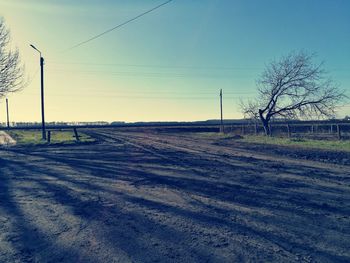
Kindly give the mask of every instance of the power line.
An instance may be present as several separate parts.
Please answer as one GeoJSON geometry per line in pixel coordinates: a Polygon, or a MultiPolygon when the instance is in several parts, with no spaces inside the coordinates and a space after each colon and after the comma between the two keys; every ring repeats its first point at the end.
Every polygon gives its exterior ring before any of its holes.
{"type": "Polygon", "coordinates": [[[89,42],[98,38],[108,33],[125,25],[145,15],[154,11],[159,8],[173,1],[174,0],[169,0],[165,2],[144,12],[122,23],[116,26],[101,33],[88,39],[73,46],[65,50],[64,52],[74,49],[89,42]]]}
{"type": "MultiPolygon", "coordinates": [[[[175,68],[184,69],[207,70],[205,69],[216,70],[255,70],[263,70],[265,67],[261,65],[250,65],[240,66],[220,65],[214,66],[204,65],[198,66],[200,65],[177,65],[145,64],[141,64],[119,63],[106,63],[90,62],[70,61],[48,60],[44,60],[51,65],[70,65],[93,66],[97,66],[120,67],[127,67],[156,68],[169,69],[175,68]]],[[[328,71],[349,71],[350,68],[337,67],[335,68],[329,68],[328,71]]],[[[33,62],[37,60],[29,60],[33,62]]]]}
{"type": "Polygon", "coordinates": [[[134,67],[149,68],[174,69],[185,69],[206,70],[259,70],[263,69],[261,67],[253,66],[240,67],[230,66],[207,66],[185,65],[169,65],[141,64],[133,64],[111,63],[105,63],[83,62],[66,62],[54,61],[50,61],[49,60],[50,64],[57,65],[72,65],[93,66],[97,66],[118,67],[134,67]]]}
{"type": "Polygon", "coordinates": [[[118,71],[96,70],[70,70],[64,69],[52,70],[52,69],[47,71],[51,74],[61,74],[68,75],[66,74],[83,75],[107,75],[111,77],[116,76],[128,77],[155,78],[199,78],[220,79],[233,78],[238,79],[236,78],[243,79],[251,79],[251,75],[237,75],[230,73],[224,72],[212,73],[178,72],[150,72],[128,71],[118,71]]]}
{"type": "MultiPolygon", "coordinates": [[[[162,94],[158,95],[146,94],[137,94],[137,95],[121,93],[116,92],[115,94],[97,93],[87,93],[82,96],[80,94],[68,93],[70,94],[59,93],[52,94],[47,94],[47,97],[61,97],[72,98],[77,99],[77,95],[81,99],[89,99],[93,98],[98,99],[106,98],[129,99],[140,99],[163,100],[216,100],[216,96],[203,96],[201,93],[197,94],[175,94],[175,96],[172,94],[162,94]]],[[[253,98],[248,96],[227,96],[224,98],[230,100],[232,99],[237,100],[241,98],[253,98]]],[[[26,93],[31,95],[35,95],[35,93],[26,93]]]]}
{"type": "MultiPolygon", "coordinates": [[[[173,101],[182,100],[194,100],[198,101],[205,100],[214,101],[218,99],[214,97],[163,97],[159,96],[155,97],[154,96],[150,97],[144,96],[125,96],[121,95],[107,96],[81,96],[77,95],[79,100],[82,99],[93,99],[91,98],[97,99],[101,99],[105,98],[116,99],[121,100],[119,99],[132,100],[136,99],[145,100],[175,100],[173,101]]],[[[66,95],[61,94],[63,95],[55,94],[57,95],[49,95],[46,97],[69,97],[66,95]]],[[[69,96],[70,99],[75,99],[76,101],[77,97],[69,96]]],[[[236,99],[233,97],[228,97],[225,99],[236,99]]]]}
{"type": "MultiPolygon", "coordinates": [[[[85,89],[85,94],[89,94],[100,95],[108,95],[106,96],[113,95],[129,95],[136,94],[138,95],[143,94],[147,95],[151,94],[170,95],[182,95],[186,96],[193,95],[205,95],[215,97],[216,93],[215,92],[189,91],[162,91],[164,90],[156,91],[138,91],[134,90],[134,91],[123,92],[117,91],[119,90],[106,92],[107,91],[102,91],[99,89],[85,89]]],[[[234,95],[249,95],[256,94],[256,92],[225,92],[225,94],[234,95]]],[[[82,95],[79,92],[75,94],[78,95],[82,95]]],[[[70,92],[70,94],[74,95],[74,94],[70,92]]]]}

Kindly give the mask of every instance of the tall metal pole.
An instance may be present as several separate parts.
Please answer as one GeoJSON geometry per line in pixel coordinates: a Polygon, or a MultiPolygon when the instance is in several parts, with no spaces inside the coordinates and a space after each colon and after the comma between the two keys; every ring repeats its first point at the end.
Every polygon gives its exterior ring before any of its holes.
{"type": "Polygon", "coordinates": [[[7,118],[7,128],[9,129],[10,128],[9,115],[8,102],[8,98],[6,98],[6,104],[7,118]]]}
{"type": "Polygon", "coordinates": [[[46,140],[45,120],[44,113],[44,59],[42,56],[41,51],[37,49],[34,45],[30,44],[30,46],[38,52],[39,52],[40,56],[41,77],[41,104],[42,122],[42,139],[45,140],[46,140]]]}
{"type": "Polygon", "coordinates": [[[46,140],[45,120],[44,111],[44,59],[41,55],[40,57],[41,75],[41,104],[42,122],[42,139],[45,140],[46,140]]]}
{"type": "Polygon", "coordinates": [[[220,89],[220,105],[221,117],[221,121],[220,132],[224,132],[223,118],[223,114],[222,101],[222,89],[220,89]]]}

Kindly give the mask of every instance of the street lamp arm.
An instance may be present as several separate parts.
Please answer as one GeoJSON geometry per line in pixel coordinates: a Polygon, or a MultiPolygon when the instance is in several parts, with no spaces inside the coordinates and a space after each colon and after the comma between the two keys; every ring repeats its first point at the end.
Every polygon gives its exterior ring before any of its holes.
{"type": "Polygon", "coordinates": [[[41,55],[41,51],[37,49],[34,45],[30,44],[31,47],[40,53],[40,57],[41,55]]]}

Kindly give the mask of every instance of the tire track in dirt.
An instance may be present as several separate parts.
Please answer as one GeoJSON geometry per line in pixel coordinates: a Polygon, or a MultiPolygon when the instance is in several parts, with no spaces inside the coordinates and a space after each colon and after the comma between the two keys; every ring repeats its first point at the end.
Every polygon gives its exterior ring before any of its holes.
{"type": "Polygon", "coordinates": [[[342,165],[334,164],[325,164],[324,162],[320,162],[309,160],[304,160],[300,159],[280,156],[272,154],[263,154],[255,151],[240,149],[234,149],[229,147],[212,145],[210,142],[203,143],[203,139],[197,138],[193,139],[192,137],[188,136],[181,136],[181,140],[178,139],[177,136],[166,135],[160,140],[152,134],[142,135],[138,135],[129,137],[125,140],[135,138],[136,140],[145,139],[149,136],[148,140],[153,140],[152,144],[156,143],[160,146],[167,147],[173,147],[171,148],[187,151],[193,151],[193,147],[197,149],[196,152],[204,154],[212,152],[211,155],[213,156],[226,157],[236,157],[252,158],[265,161],[276,162],[283,162],[287,164],[300,165],[309,167],[313,168],[326,169],[330,169],[337,172],[348,172],[348,167],[342,165]],[[202,143],[198,143],[199,140],[202,143]],[[177,145],[180,144],[181,146],[177,145]]]}
{"type": "MultiPolygon", "coordinates": [[[[295,173],[297,169],[305,171],[301,179],[309,185],[316,184],[320,187],[329,187],[343,189],[344,193],[349,193],[349,186],[347,183],[350,176],[347,167],[339,165],[328,165],[314,161],[300,160],[261,154],[250,151],[239,150],[235,150],[225,147],[213,145],[209,142],[204,142],[201,139],[182,136],[164,134],[140,133],[126,133],[109,131],[103,134],[113,140],[113,138],[142,149],[146,149],[150,154],[155,154],[167,152],[178,153],[179,155],[188,153],[198,155],[197,157],[201,159],[206,159],[219,162],[223,165],[235,165],[244,163],[245,167],[259,167],[252,170],[257,173],[265,171],[269,171],[268,177],[274,177],[273,180],[281,176],[281,184],[276,185],[283,188],[289,178],[283,179],[283,171],[287,169],[290,165],[294,169],[288,173],[295,173]],[[276,172],[275,177],[270,173],[276,172]],[[251,162],[251,166],[246,164],[251,162]],[[325,175],[325,178],[320,177],[325,175]]],[[[302,217],[312,211],[308,207],[307,211],[301,204],[303,203],[308,206],[314,207],[320,209],[326,209],[329,205],[327,200],[323,199],[312,201],[298,197],[298,199],[290,199],[289,205],[296,204],[293,208],[298,216],[302,217]]],[[[242,178],[236,178],[241,186],[256,190],[259,190],[259,186],[254,186],[255,181],[247,181],[245,184],[242,178]]],[[[176,162],[183,161],[183,157],[177,157],[172,154],[171,161],[176,162]]],[[[273,196],[273,190],[276,186],[275,181],[270,188],[273,196]]],[[[287,251],[286,246],[283,246],[280,241],[276,240],[276,245],[280,244],[287,251]]],[[[290,187],[296,186],[295,181],[291,181],[290,187]]],[[[304,260],[308,261],[311,257],[305,255],[304,260]]],[[[348,222],[349,211],[344,222],[348,222]]],[[[341,219],[341,215],[335,217],[341,219]]],[[[337,204],[331,203],[332,206],[337,204]]]]}
{"type": "MultiPolygon", "coordinates": [[[[184,138],[184,136],[180,136],[181,140],[176,139],[172,140],[178,136],[171,136],[162,134],[160,139],[158,134],[137,134],[133,133],[125,135],[124,133],[111,133],[107,133],[110,138],[116,139],[122,142],[126,142],[138,148],[145,149],[150,153],[157,155],[159,150],[164,152],[164,149],[172,149],[180,153],[194,153],[199,154],[201,159],[208,158],[215,161],[230,165],[231,164],[243,163],[248,167],[260,166],[256,171],[267,170],[271,169],[277,171],[284,168],[288,165],[302,169],[306,169],[307,172],[321,170],[329,175],[329,180],[330,182],[334,173],[334,180],[341,179],[346,186],[348,186],[347,182],[350,178],[350,173],[346,166],[336,165],[335,164],[327,165],[321,162],[293,159],[282,157],[270,156],[259,154],[261,153],[256,154],[250,151],[236,150],[221,146],[217,150],[218,146],[207,144],[203,145],[202,142],[197,142],[198,138],[192,139],[184,138]],[[340,173],[342,176],[338,177],[340,173]]],[[[172,157],[170,161],[177,162],[180,158],[172,157]]],[[[160,157],[169,160],[169,157],[162,155],[160,157]]],[[[312,178],[314,174],[311,172],[308,177],[312,178]]],[[[337,182],[337,186],[343,183],[341,182],[337,182]]],[[[318,179],[318,175],[314,178],[318,179]]],[[[324,177],[323,180],[328,181],[324,177]]]]}
{"type": "MultiPolygon", "coordinates": [[[[169,162],[178,165],[182,165],[196,173],[198,170],[188,166],[181,156],[181,154],[194,154],[201,159],[224,165],[234,166],[243,166],[251,170],[256,173],[271,173],[272,170],[283,180],[291,179],[294,180],[299,178],[294,176],[284,175],[283,171],[288,167],[294,174],[297,169],[303,174],[307,174],[307,177],[303,176],[302,180],[310,183],[319,184],[325,186],[342,187],[346,190],[349,190],[350,174],[348,167],[334,164],[328,165],[321,162],[294,159],[283,157],[272,156],[241,150],[236,150],[226,147],[214,145],[210,143],[201,141],[197,138],[193,138],[186,136],[180,136],[180,140],[174,135],[155,134],[123,133],[107,131],[107,132],[99,132],[99,136],[103,136],[108,139],[111,144],[115,140],[121,143],[125,143],[159,157],[169,162]],[[168,151],[168,155],[163,153],[168,151]]],[[[247,180],[247,184],[242,184],[245,186],[253,182],[247,180]]]]}

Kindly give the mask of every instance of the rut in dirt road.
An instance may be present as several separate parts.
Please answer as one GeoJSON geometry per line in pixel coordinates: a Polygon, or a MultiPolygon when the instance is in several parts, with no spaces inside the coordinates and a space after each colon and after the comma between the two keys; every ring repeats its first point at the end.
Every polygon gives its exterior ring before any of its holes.
{"type": "Polygon", "coordinates": [[[88,131],[100,140],[97,144],[44,147],[17,147],[0,150],[0,198],[0,262],[9,262],[201,262],[268,261],[282,262],[317,261],[345,262],[350,260],[350,174],[344,166],[328,166],[314,162],[283,159],[217,145],[213,141],[190,135],[151,133],[121,132],[112,129],[88,131]]]}

